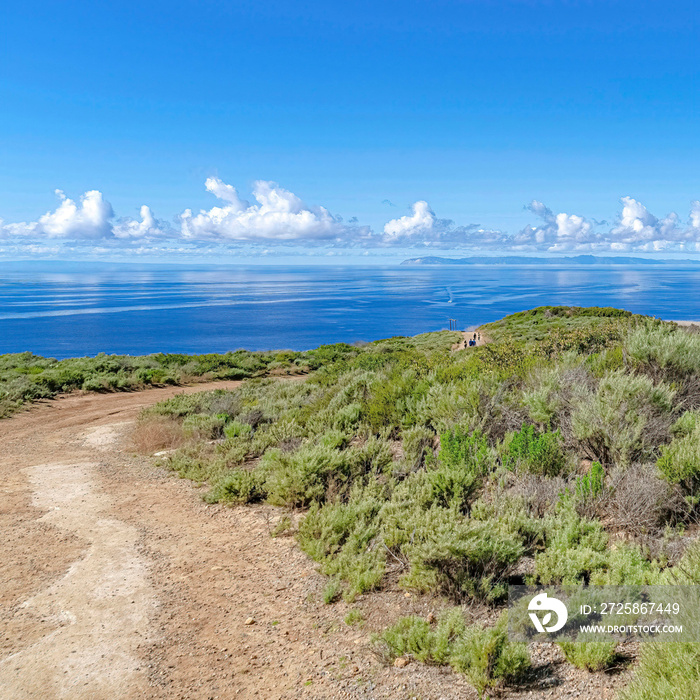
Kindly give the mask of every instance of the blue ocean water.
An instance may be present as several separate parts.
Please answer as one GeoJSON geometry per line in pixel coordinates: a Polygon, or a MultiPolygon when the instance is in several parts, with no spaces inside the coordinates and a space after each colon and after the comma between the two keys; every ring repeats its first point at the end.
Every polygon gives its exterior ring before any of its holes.
{"type": "Polygon", "coordinates": [[[542,305],[615,306],[672,320],[700,319],[700,268],[691,266],[597,267],[469,266],[465,267],[240,267],[214,268],[54,265],[0,265],[0,353],[28,351],[59,358],[107,353],[144,354],[163,351],[191,353],[220,352],[236,349],[307,349],[324,343],[366,341],[397,335],[410,335],[447,328],[451,317],[463,329],[500,318],[509,313],[542,305]]]}

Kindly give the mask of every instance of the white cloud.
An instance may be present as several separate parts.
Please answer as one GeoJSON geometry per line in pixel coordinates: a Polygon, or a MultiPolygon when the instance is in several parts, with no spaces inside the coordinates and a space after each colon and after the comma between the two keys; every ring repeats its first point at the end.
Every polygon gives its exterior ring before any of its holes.
{"type": "Polygon", "coordinates": [[[241,211],[245,209],[249,206],[248,202],[240,199],[236,190],[233,186],[225,183],[218,178],[210,177],[205,182],[205,186],[207,190],[223,201],[227,202],[237,211],[241,211]]]}
{"type": "Polygon", "coordinates": [[[536,226],[527,226],[514,237],[513,241],[518,247],[554,251],[579,250],[595,245],[597,238],[593,223],[581,216],[574,214],[561,213],[555,214],[539,200],[533,200],[527,208],[543,220],[543,224],[536,226]]]}
{"type": "Polygon", "coordinates": [[[475,224],[459,227],[453,220],[437,218],[427,202],[421,200],[412,205],[412,214],[390,220],[385,224],[382,238],[375,241],[383,246],[391,246],[395,245],[431,247],[447,249],[452,248],[464,248],[497,247],[503,245],[508,238],[502,231],[484,229],[475,224]]]}
{"type": "Polygon", "coordinates": [[[113,227],[112,232],[115,237],[121,239],[141,239],[162,237],[173,233],[170,226],[165,222],[155,219],[150,208],[146,204],[140,207],[141,222],[130,218],[120,219],[113,227]]]}
{"type": "Polygon", "coordinates": [[[573,251],[578,252],[594,251],[629,252],[655,252],[668,251],[691,252],[700,251],[700,204],[694,202],[691,206],[690,227],[683,227],[677,214],[672,212],[662,219],[656,218],[640,201],[626,195],[619,200],[623,206],[615,225],[602,230],[603,222],[599,223],[588,220],[581,216],[563,213],[555,214],[541,202],[534,200],[527,208],[543,220],[543,224],[536,226],[526,226],[513,239],[525,249],[559,252],[573,251]]]}
{"type": "Polygon", "coordinates": [[[674,212],[660,220],[649,212],[641,202],[629,196],[621,197],[623,207],[619,222],[610,232],[612,241],[623,246],[628,246],[632,249],[650,244],[653,249],[660,249],[660,241],[668,242],[678,240],[682,237],[681,232],[678,228],[678,217],[674,212]]]}
{"type": "Polygon", "coordinates": [[[55,190],[61,202],[54,211],[49,211],[34,222],[25,222],[5,224],[0,218],[0,235],[5,238],[34,238],[42,240],[47,238],[80,241],[108,241],[112,239],[147,238],[159,237],[168,234],[170,227],[164,222],[155,219],[149,207],[145,205],[140,208],[141,221],[125,216],[113,224],[114,212],[112,207],[99,190],[91,190],[84,193],[78,202],[68,198],[62,190],[55,190]]]}
{"type": "Polygon", "coordinates": [[[347,223],[324,207],[308,205],[296,195],[273,182],[260,180],[253,183],[251,203],[242,198],[236,188],[216,177],[205,180],[205,188],[219,200],[213,208],[194,213],[188,208],[179,216],[179,225],[173,226],[155,217],[149,206],[140,206],[140,218],[116,218],[111,205],[99,190],[89,190],[76,201],[57,190],[60,201],[56,208],[32,222],[7,223],[0,218],[0,238],[17,244],[46,246],[48,239],[61,240],[63,249],[86,250],[89,243],[99,246],[94,250],[115,251],[121,249],[126,255],[180,251],[186,254],[216,250],[224,255],[234,246],[239,252],[283,244],[286,251],[308,251],[309,247],[378,249],[403,248],[562,252],[673,252],[700,253],[700,200],[692,201],[688,222],[683,224],[675,212],[658,219],[638,200],[630,196],[621,197],[621,211],[612,225],[567,212],[555,213],[541,201],[533,200],[526,208],[540,220],[513,234],[472,224],[460,225],[449,219],[439,218],[425,200],[416,201],[406,215],[391,219],[376,233],[353,217],[347,223]]]}
{"type": "Polygon", "coordinates": [[[209,178],[205,184],[206,188],[227,204],[193,214],[189,208],[185,210],[180,217],[183,237],[187,239],[224,239],[243,242],[313,243],[317,242],[352,244],[355,240],[369,235],[369,230],[365,227],[350,226],[343,224],[341,219],[332,215],[325,207],[309,207],[293,193],[280,187],[277,183],[260,180],[254,183],[252,193],[257,203],[252,205],[240,199],[235,188],[215,178],[209,178]]]}
{"type": "Polygon", "coordinates": [[[433,232],[437,220],[435,215],[426,201],[418,201],[412,207],[413,213],[387,222],[384,227],[384,242],[388,244],[397,243],[404,243],[414,240],[416,236],[426,236],[433,232]]]}
{"type": "Polygon", "coordinates": [[[691,203],[690,223],[691,229],[700,231],[700,201],[696,200],[691,203]]]}
{"type": "Polygon", "coordinates": [[[97,190],[88,191],[81,198],[79,204],[69,198],[60,190],[55,190],[61,202],[57,209],[42,216],[36,224],[36,233],[43,234],[50,238],[97,239],[108,237],[112,234],[111,220],[114,215],[111,205],[103,199],[102,193],[97,190]]]}

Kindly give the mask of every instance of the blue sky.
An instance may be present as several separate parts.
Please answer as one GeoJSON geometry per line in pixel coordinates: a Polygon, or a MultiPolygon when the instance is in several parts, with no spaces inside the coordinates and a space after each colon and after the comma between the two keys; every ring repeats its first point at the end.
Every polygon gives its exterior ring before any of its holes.
{"type": "Polygon", "coordinates": [[[700,249],[700,109],[700,10],[691,1],[534,1],[268,2],[15,2],[0,13],[0,257],[143,258],[190,256],[325,256],[329,253],[397,260],[416,251],[469,254],[480,251],[543,252],[648,252],[695,255],[700,249]],[[216,198],[226,184],[237,188],[237,200],[216,198]]]}

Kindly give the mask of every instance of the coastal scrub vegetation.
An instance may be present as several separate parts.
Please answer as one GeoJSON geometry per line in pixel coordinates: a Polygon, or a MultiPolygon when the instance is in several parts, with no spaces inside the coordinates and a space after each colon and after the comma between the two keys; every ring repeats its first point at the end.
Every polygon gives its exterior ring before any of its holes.
{"type": "Polygon", "coordinates": [[[91,392],[131,391],[153,386],[177,385],[200,380],[228,379],[233,380],[278,373],[303,373],[317,366],[316,355],[289,351],[271,352],[252,352],[241,350],[222,354],[189,355],[160,353],[146,356],[108,355],[101,353],[95,357],[73,358],[59,360],[37,356],[29,352],[0,355],[0,418],[8,416],[24,404],[76,390],[91,392]]]}
{"type": "MultiPolygon", "coordinates": [[[[323,346],[302,356],[311,374],[301,383],[253,377],[234,392],[218,391],[176,397],[145,411],[139,422],[174,421],[182,443],[166,457],[169,468],[206,486],[207,502],[239,504],[263,502],[302,513],[294,533],[302,550],[315,560],[329,581],[324,598],[329,604],[341,597],[350,602],[375,590],[396,587],[446,600],[446,612],[433,621],[412,617],[400,619],[375,637],[376,652],[386,659],[407,655],[425,663],[447,665],[464,674],[481,694],[495,685],[526,682],[530,666],[527,648],[507,641],[505,607],[508,584],[675,584],[699,573],[700,554],[693,536],[700,500],[700,335],[676,325],[614,309],[545,307],[513,315],[480,329],[493,342],[456,353],[455,334],[446,332],[378,341],[364,346],[323,346]],[[477,620],[468,618],[476,609],[488,611],[477,620]]],[[[696,691],[700,683],[700,651],[689,645],[665,645],[662,652],[644,652],[625,700],[666,697],[674,683],[696,691]],[[658,664],[661,653],[678,675],[670,680],[658,664]]],[[[562,653],[574,665],[594,671],[620,663],[614,644],[562,645],[562,653]]]]}

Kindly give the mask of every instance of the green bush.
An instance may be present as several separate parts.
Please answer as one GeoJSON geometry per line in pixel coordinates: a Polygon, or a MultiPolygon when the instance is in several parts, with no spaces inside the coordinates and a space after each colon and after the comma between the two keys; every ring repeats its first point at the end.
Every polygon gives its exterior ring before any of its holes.
{"type": "Polygon", "coordinates": [[[211,489],[205,494],[205,500],[210,503],[219,502],[237,504],[251,503],[264,500],[267,496],[264,480],[258,472],[241,469],[237,469],[222,477],[212,485],[211,489]]]}
{"type": "Polygon", "coordinates": [[[608,536],[600,522],[583,518],[576,512],[574,500],[569,496],[560,503],[554,516],[547,517],[546,548],[535,554],[535,575],[532,581],[545,585],[555,584],[568,585],[588,584],[595,585],[651,585],[658,582],[659,566],[644,557],[638,545],[622,543],[608,549],[608,536]]]}
{"type": "Polygon", "coordinates": [[[432,445],[436,434],[431,430],[423,426],[415,426],[404,431],[402,435],[402,445],[404,453],[404,460],[409,470],[414,471],[421,468],[425,464],[426,460],[432,458],[433,454],[432,445]]]}
{"type": "Polygon", "coordinates": [[[578,668],[585,669],[591,671],[600,671],[611,667],[618,661],[617,648],[617,643],[614,641],[578,641],[563,640],[557,643],[568,661],[578,668]]]}
{"type": "Polygon", "coordinates": [[[574,397],[575,405],[571,415],[572,433],[588,456],[606,465],[615,463],[626,466],[635,461],[643,461],[654,457],[659,444],[664,442],[669,434],[676,391],[662,382],[656,384],[647,376],[631,375],[621,371],[613,371],[603,377],[594,393],[582,386],[574,397]]]}
{"type": "Polygon", "coordinates": [[[454,507],[463,512],[467,511],[469,502],[479,485],[481,478],[487,474],[493,465],[493,457],[485,437],[478,432],[470,433],[457,428],[453,431],[442,433],[440,437],[440,449],[437,464],[427,466],[423,481],[430,492],[430,503],[447,508],[454,507]]]}
{"type": "Polygon", "coordinates": [[[642,645],[640,661],[630,685],[619,692],[618,700],[676,700],[700,697],[700,645],[691,642],[683,643],[674,642],[656,643],[650,642],[642,645]]]}
{"type": "Polygon", "coordinates": [[[487,688],[495,686],[499,681],[517,681],[530,669],[530,659],[525,645],[509,642],[507,638],[507,618],[503,614],[494,628],[487,628],[480,625],[466,626],[461,609],[455,609],[442,614],[435,626],[431,626],[425,619],[414,616],[402,618],[380,635],[374,635],[373,642],[380,652],[391,658],[408,655],[420,662],[439,665],[450,665],[458,672],[465,674],[469,681],[477,690],[480,697],[487,688]]]}
{"type": "Polygon", "coordinates": [[[520,431],[510,434],[505,441],[503,452],[503,463],[506,468],[518,472],[547,476],[558,476],[565,467],[565,457],[562,447],[561,434],[557,431],[538,434],[533,425],[523,425],[520,431]]]}
{"type": "Polygon", "coordinates": [[[591,464],[589,473],[583,476],[576,477],[575,492],[578,497],[585,501],[596,497],[602,493],[604,486],[605,472],[600,462],[595,461],[591,464]]]}
{"type": "Polygon", "coordinates": [[[385,571],[386,553],[378,540],[380,525],[376,517],[382,504],[373,492],[357,489],[346,503],[327,504],[322,506],[317,503],[313,505],[299,526],[298,539],[301,549],[321,564],[321,572],[345,581],[345,597],[351,600],[357,595],[377,587],[383,578],[385,571]]]}
{"type": "Polygon", "coordinates": [[[549,517],[546,550],[535,555],[535,571],[538,582],[545,585],[554,584],[578,584],[587,581],[595,570],[607,568],[606,550],[608,538],[600,522],[586,520],[578,515],[570,501],[563,501],[554,517],[549,517]]]}
{"type": "Polygon", "coordinates": [[[528,378],[527,384],[523,387],[522,396],[522,401],[528,412],[530,419],[544,428],[548,429],[559,420],[564,406],[563,399],[560,392],[562,376],[564,365],[555,365],[534,367],[528,378]]]}
{"type": "Polygon", "coordinates": [[[456,380],[444,384],[435,382],[431,384],[416,406],[416,416],[419,423],[431,427],[438,432],[446,432],[452,429],[457,425],[466,426],[471,429],[477,429],[482,421],[482,391],[484,387],[482,382],[462,380],[456,380]]]}
{"type": "Polygon", "coordinates": [[[663,447],[657,465],[661,473],[670,483],[682,485],[689,491],[694,493],[700,484],[700,424],[695,413],[686,413],[673,425],[673,431],[678,436],[668,445],[663,447]]]}
{"type": "Polygon", "coordinates": [[[331,482],[337,482],[343,488],[348,478],[350,467],[348,455],[335,449],[321,445],[306,444],[294,452],[286,453],[278,449],[270,449],[264,455],[259,468],[265,475],[265,482],[269,500],[272,504],[294,507],[306,507],[315,502],[323,502],[331,482]]]}
{"type": "Polygon", "coordinates": [[[649,321],[632,331],[625,340],[625,348],[630,358],[640,364],[655,369],[661,370],[672,378],[682,378],[690,374],[697,374],[700,370],[700,336],[686,332],[672,324],[664,324],[649,321]]]}
{"type": "Polygon", "coordinates": [[[208,415],[196,414],[185,417],[183,421],[183,433],[188,439],[210,440],[219,438],[223,436],[224,421],[221,417],[208,415]]]}
{"type": "Polygon", "coordinates": [[[245,438],[250,436],[252,432],[251,425],[234,420],[225,425],[223,432],[225,437],[230,440],[237,438],[245,438]]]}
{"type": "Polygon", "coordinates": [[[440,444],[439,459],[442,464],[448,467],[463,468],[477,475],[485,475],[492,465],[490,450],[485,436],[478,431],[470,431],[457,428],[440,434],[440,444]]]}
{"type": "Polygon", "coordinates": [[[481,697],[486,689],[495,685],[498,681],[513,682],[522,677],[530,669],[530,658],[525,644],[509,642],[507,632],[507,615],[503,613],[495,627],[489,628],[474,625],[467,628],[465,632],[455,643],[449,662],[455,670],[466,675],[481,697]]]}
{"type": "Polygon", "coordinates": [[[364,625],[365,619],[362,611],[356,608],[352,608],[347,614],[344,619],[344,622],[349,626],[358,626],[360,627],[364,625]]]}
{"type": "Polygon", "coordinates": [[[523,544],[509,532],[493,528],[493,523],[461,519],[454,510],[432,508],[407,522],[406,529],[411,528],[409,541],[400,548],[411,563],[410,571],[404,578],[404,584],[424,591],[437,590],[457,601],[475,597],[494,602],[502,600],[507,592],[506,576],[525,550],[523,544]]]}

